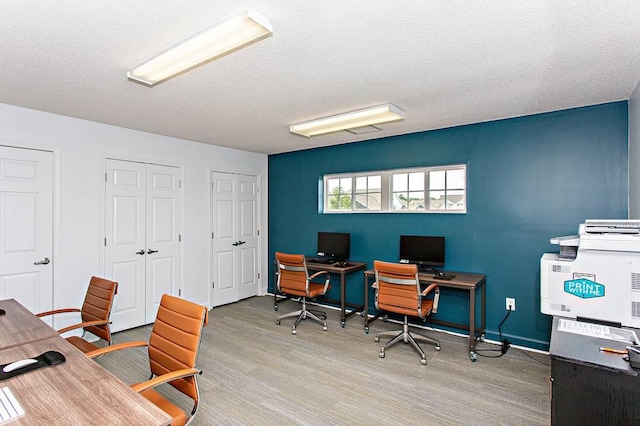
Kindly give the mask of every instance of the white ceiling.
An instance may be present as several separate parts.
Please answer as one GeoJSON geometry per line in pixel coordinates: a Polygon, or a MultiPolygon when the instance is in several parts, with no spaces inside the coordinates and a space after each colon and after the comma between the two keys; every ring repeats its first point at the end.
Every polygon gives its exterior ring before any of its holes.
{"type": "Polygon", "coordinates": [[[181,0],[37,1],[11,0],[0,3],[0,102],[199,142],[270,154],[453,126],[628,99],[640,79],[640,3],[636,0],[601,1],[521,0],[485,1],[386,0],[314,1],[288,0],[181,0]],[[243,11],[250,6],[272,20],[273,36],[152,88],[127,81],[126,70],[184,39],[243,11]],[[405,110],[405,121],[382,125],[384,131],[360,135],[343,132],[309,139],[289,133],[289,124],[389,102],[405,110]]]}

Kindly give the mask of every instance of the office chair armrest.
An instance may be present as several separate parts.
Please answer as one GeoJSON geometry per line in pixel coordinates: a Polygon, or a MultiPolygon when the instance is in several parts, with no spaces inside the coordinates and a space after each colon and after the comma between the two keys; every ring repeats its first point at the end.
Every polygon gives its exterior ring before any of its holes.
{"type": "Polygon", "coordinates": [[[136,347],[144,347],[148,346],[148,343],[144,341],[133,341],[131,342],[125,342],[113,345],[88,352],[85,355],[92,359],[105,354],[113,352],[119,350],[131,348],[136,347]]]}
{"type": "Polygon", "coordinates": [[[87,327],[92,326],[97,326],[110,324],[108,320],[96,320],[94,321],[89,321],[65,327],[59,330],[57,330],[59,334],[63,334],[64,333],[75,329],[87,327]]]}
{"type": "Polygon", "coordinates": [[[315,279],[324,275],[326,275],[325,281],[324,283],[323,294],[326,294],[328,288],[330,283],[330,273],[327,271],[318,271],[309,277],[309,282],[310,282],[314,279],[315,279]]]}
{"type": "Polygon", "coordinates": [[[312,280],[320,276],[325,275],[329,276],[329,272],[327,271],[319,271],[313,274],[314,275],[309,276],[309,280],[312,280]]]}
{"type": "Polygon", "coordinates": [[[201,370],[194,368],[187,368],[167,373],[149,380],[130,386],[133,390],[139,393],[150,388],[155,387],[161,384],[170,382],[179,379],[196,375],[197,374],[202,374],[201,370]]]}
{"type": "Polygon", "coordinates": [[[82,311],[78,308],[63,308],[65,309],[60,309],[48,311],[43,312],[35,314],[38,317],[43,317],[61,313],[71,313],[80,312],[82,311]]]}
{"type": "Polygon", "coordinates": [[[434,315],[437,311],[439,300],[439,293],[440,295],[439,286],[437,283],[431,283],[426,289],[422,291],[421,296],[426,296],[432,292],[434,292],[434,296],[433,303],[431,311],[434,315]]]}

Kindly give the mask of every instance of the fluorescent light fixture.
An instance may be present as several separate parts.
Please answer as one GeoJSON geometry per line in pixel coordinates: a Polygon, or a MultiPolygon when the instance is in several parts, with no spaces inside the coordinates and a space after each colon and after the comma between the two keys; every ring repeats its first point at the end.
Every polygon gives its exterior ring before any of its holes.
{"type": "Polygon", "coordinates": [[[146,85],[151,86],[210,61],[237,50],[250,44],[272,35],[272,28],[268,19],[254,10],[250,9],[245,12],[233,18],[218,25],[203,31],[130,70],[127,73],[128,78],[146,85]]]}
{"type": "Polygon", "coordinates": [[[327,117],[292,125],[290,127],[290,132],[309,137],[334,132],[351,129],[355,129],[404,119],[404,112],[393,104],[388,103],[383,105],[327,117]]]}

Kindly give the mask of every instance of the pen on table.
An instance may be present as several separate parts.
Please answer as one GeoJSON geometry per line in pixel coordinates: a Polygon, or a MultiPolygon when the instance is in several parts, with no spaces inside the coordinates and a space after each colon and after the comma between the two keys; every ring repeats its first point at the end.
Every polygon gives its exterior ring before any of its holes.
{"type": "Polygon", "coordinates": [[[620,354],[628,354],[628,351],[626,350],[622,350],[605,347],[600,347],[599,349],[600,351],[613,353],[620,354]]]}

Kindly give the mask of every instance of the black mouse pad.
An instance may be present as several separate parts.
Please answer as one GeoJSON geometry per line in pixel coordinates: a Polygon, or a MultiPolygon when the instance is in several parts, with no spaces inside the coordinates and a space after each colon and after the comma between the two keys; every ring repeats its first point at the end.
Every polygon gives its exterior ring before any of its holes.
{"type": "Polygon", "coordinates": [[[11,363],[8,363],[0,365],[0,381],[5,380],[43,367],[54,366],[63,363],[67,360],[62,353],[55,351],[48,351],[38,356],[31,358],[36,360],[36,362],[8,372],[4,372],[4,368],[11,363]]]}

